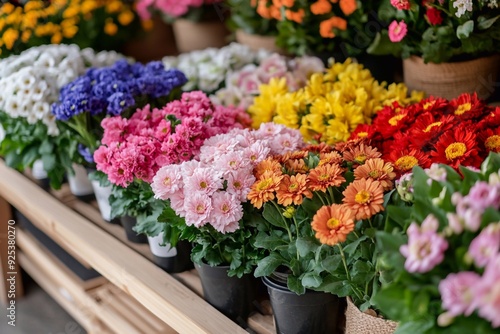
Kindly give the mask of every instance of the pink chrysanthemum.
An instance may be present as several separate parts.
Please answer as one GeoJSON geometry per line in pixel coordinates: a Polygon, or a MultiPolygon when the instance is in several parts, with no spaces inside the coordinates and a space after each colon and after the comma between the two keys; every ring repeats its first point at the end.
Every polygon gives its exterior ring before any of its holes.
{"type": "Polygon", "coordinates": [[[240,220],[243,216],[243,209],[240,200],[226,192],[217,192],[213,194],[212,202],[213,208],[210,220],[211,225],[218,231],[222,233],[228,233],[236,231],[238,229],[240,220]]]}

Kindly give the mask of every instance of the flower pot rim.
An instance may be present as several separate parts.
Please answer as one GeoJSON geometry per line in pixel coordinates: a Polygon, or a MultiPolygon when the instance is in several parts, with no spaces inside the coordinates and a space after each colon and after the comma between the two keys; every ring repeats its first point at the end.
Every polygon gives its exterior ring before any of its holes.
{"type": "Polygon", "coordinates": [[[404,58],[403,61],[406,62],[410,61],[411,62],[416,62],[422,64],[434,66],[438,66],[443,64],[460,66],[460,65],[477,61],[482,61],[486,59],[492,59],[499,58],[500,60],[500,53],[494,53],[494,54],[482,56],[467,60],[453,61],[452,61],[437,63],[432,62],[424,63],[423,57],[415,55],[412,55],[408,58],[404,58]]]}

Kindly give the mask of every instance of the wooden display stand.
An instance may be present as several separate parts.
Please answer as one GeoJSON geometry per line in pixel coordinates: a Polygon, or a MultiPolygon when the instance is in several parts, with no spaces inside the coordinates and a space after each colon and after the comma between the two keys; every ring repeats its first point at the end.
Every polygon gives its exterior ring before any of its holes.
{"type": "MultiPolygon", "coordinates": [[[[16,228],[16,241],[19,247],[17,257],[21,265],[34,279],[90,333],[225,333],[234,334],[247,332],[222,314],[202,299],[201,284],[195,270],[170,275],[152,263],[148,245],[136,245],[127,241],[124,232],[120,227],[104,222],[95,208],[91,205],[78,201],[64,189],[51,196],[26,177],[8,167],[0,160],[0,206],[9,203],[20,211],[35,225],[83,264],[98,271],[102,276],[90,282],[81,282],[35,239],[26,231],[16,228]]],[[[249,331],[261,334],[275,333],[271,315],[253,314],[249,320],[249,331]]],[[[1,227],[10,216],[5,216],[2,206],[1,227]]],[[[0,262],[4,263],[6,253],[2,251],[0,262]]],[[[1,297],[5,298],[5,291],[1,290],[1,297]]]]}

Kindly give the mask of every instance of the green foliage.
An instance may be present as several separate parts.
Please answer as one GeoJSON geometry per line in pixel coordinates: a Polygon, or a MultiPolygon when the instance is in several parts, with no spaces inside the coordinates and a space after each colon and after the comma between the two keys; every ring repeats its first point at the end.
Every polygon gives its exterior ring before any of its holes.
{"type": "Polygon", "coordinates": [[[245,0],[227,0],[226,3],[230,10],[230,16],[227,22],[228,27],[233,31],[240,29],[250,34],[269,36],[275,36],[277,33],[277,26],[276,28],[277,21],[273,19],[272,20],[264,19],[256,12],[256,8],[251,5],[251,1],[245,0]]]}
{"type": "Polygon", "coordinates": [[[50,180],[50,186],[55,189],[59,189],[63,181],[64,176],[66,172],[72,173],[72,162],[82,162],[77,149],[77,143],[72,140],[70,133],[59,127],[61,132],[58,136],[49,136],[47,127],[42,123],[29,124],[25,118],[11,118],[5,112],[0,112],[0,124],[3,128],[5,132],[5,138],[0,143],[0,155],[4,158],[7,165],[20,171],[33,166],[35,160],[41,159],[50,180]]]}

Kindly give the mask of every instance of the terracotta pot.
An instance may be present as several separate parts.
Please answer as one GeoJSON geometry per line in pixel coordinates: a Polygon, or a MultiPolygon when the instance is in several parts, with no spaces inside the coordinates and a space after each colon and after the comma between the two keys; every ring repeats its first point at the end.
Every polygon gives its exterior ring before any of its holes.
{"type": "Polygon", "coordinates": [[[357,306],[355,306],[351,299],[347,297],[347,306],[345,314],[346,319],[345,320],[346,327],[345,330],[345,334],[364,334],[368,333],[373,334],[393,334],[397,327],[397,323],[393,321],[388,320],[360,311],[357,306]]]}
{"type": "Polygon", "coordinates": [[[227,44],[227,38],[229,33],[223,21],[216,19],[205,21],[195,22],[184,19],[176,19],[173,24],[173,29],[178,51],[181,53],[204,49],[211,47],[220,48],[227,44]]]}
{"type": "Polygon", "coordinates": [[[161,60],[164,56],[175,55],[178,53],[174,36],[172,26],[163,21],[160,16],[156,15],[152,17],[153,25],[151,30],[144,32],[136,38],[126,43],[123,47],[122,51],[125,55],[130,56],[143,63],[154,60],[161,60]]]}
{"type": "Polygon", "coordinates": [[[497,54],[468,61],[436,64],[432,63],[425,64],[422,58],[413,56],[403,61],[404,82],[409,89],[426,91],[427,95],[431,95],[448,99],[453,99],[463,93],[470,93],[477,92],[479,98],[487,99],[494,91],[500,65],[500,55],[497,54]]]}
{"type": "Polygon", "coordinates": [[[250,34],[240,29],[236,30],[236,41],[241,44],[245,45],[249,47],[253,50],[257,51],[262,48],[270,51],[282,54],[287,53],[276,45],[276,36],[269,36],[250,34]]]}

